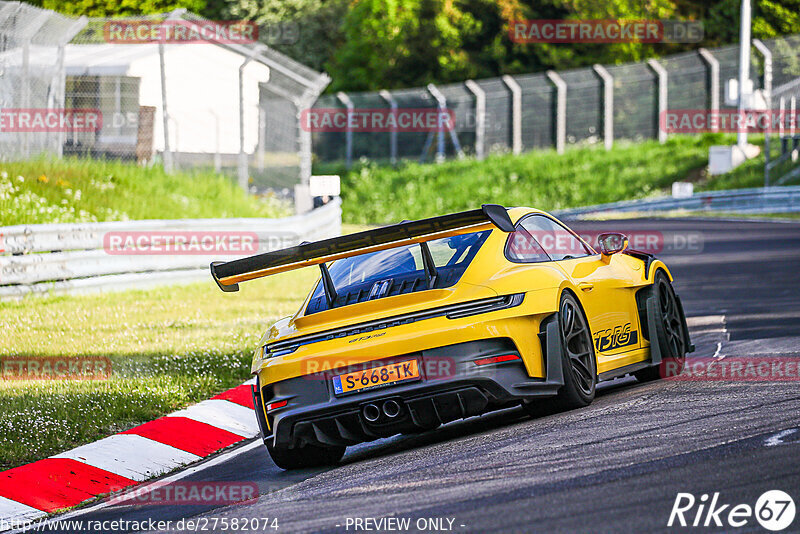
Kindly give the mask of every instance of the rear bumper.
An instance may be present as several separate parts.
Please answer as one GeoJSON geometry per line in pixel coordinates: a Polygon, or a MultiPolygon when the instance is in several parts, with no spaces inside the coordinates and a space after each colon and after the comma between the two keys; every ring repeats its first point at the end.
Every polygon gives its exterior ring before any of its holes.
{"type": "Polygon", "coordinates": [[[264,386],[260,395],[254,390],[256,412],[265,443],[279,447],[293,448],[307,444],[350,445],[400,433],[430,429],[447,422],[476,415],[522,401],[555,395],[562,385],[560,339],[555,328],[541,335],[547,370],[547,378],[531,378],[520,359],[478,366],[474,360],[500,355],[519,354],[513,342],[507,338],[481,340],[451,345],[371,362],[370,367],[417,358],[422,377],[418,380],[341,396],[334,395],[331,378],[346,371],[341,369],[294,378],[264,386]],[[400,408],[397,416],[389,417],[382,413],[378,419],[371,422],[364,416],[364,407],[371,404],[381,409],[385,401],[395,401],[400,408]],[[287,405],[265,414],[264,405],[286,400],[287,405]]]}

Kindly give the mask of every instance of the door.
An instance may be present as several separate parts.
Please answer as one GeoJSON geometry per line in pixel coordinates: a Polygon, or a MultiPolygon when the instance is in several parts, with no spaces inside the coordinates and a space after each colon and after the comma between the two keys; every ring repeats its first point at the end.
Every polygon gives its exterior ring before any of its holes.
{"type": "Polygon", "coordinates": [[[558,222],[543,215],[531,215],[519,222],[536,240],[550,259],[564,271],[578,290],[578,297],[584,308],[593,337],[599,373],[645,359],[641,351],[636,351],[643,345],[635,299],[636,274],[619,255],[613,255],[605,260],[588,247],[572,232],[558,222]]]}

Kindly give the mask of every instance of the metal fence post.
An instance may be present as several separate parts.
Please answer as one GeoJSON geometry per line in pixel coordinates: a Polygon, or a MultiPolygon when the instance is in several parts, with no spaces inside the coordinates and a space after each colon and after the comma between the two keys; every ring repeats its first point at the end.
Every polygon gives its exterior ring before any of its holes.
{"type": "Polygon", "coordinates": [[[170,148],[169,131],[169,118],[167,106],[166,74],[165,69],[165,45],[162,39],[159,43],[160,82],[161,80],[162,115],[164,143],[163,160],[163,166],[166,173],[171,173],[173,170],[173,164],[172,153],[170,148]]]}
{"type": "Polygon", "coordinates": [[[548,78],[554,85],[557,91],[556,116],[555,141],[556,149],[558,153],[563,153],[565,149],[566,139],[566,98],[567,86],[563,79],[553,70],[548,70],[546,74],[548,78]]]}
{"type": "MultiPolygon", "coordinates": [[[[162,106],[162,114],[164,134],[164,143],[163,164],[165,172],[172,173],[174,166],[173,155],[171,150],[169,136],[169,116],[167,106],[166,72],[165,65],[165,45],[164,40],[159,40],[159,53],[160,73],[162,106]]],[[[167,20],[175,20],[180,19],[187,9],[184,8],[178,8],[169,13],[167,20]]]]}
{"type": "Polygon", "coordinates": [[[346,107],[347,111],[347,121],[348,125],[345,132],[346,138],[346,168],[350,169],[352,165],[353,139],[353,134],[352,130],[349,126],[354,107],[353,103],[346,93],[342,92],[338,92],[336,96],[346,107]]]}
{"type": "Polygon", "coordinates": [[[772,53],[760,39],[753,39],[752,43],[757,50],[761,53],[764,59],[764,67],[763,86],[765,95],[768,106],[771,105],[770,100],[771,100],[773,69],[773,57],[772,53]]]}
{"type": "MultiPolygon", "coordinates": [[[[437,100],[439,110],[438,123],[438,138],[437,163],[445,160],[445,129],[443,120],[451,115],[447,113],[447,103],[444,94],[439,91],[434,84],[430,83],[427,87],[428,92],[437,100]]],[[[450,137],[459,160],[463,158],[464,154],[457,136],[455,129],[455,119],[449,129],[450,137]]]]}
{"type": "Polygon", "coordinates": [[[222,164],[221,161],[221,155],[220,144],[221,140],[220,129],[220,120],[218,114],[211,110],[210,109],[210,113],[214,119],[215,125],[215,150],[213,158],[215,173],[221,173],[222,164]]]}
{"type": "Polygon", "coordinates": [[[265,167],[265,131],[264,133],[266,122],[266,110],[259,104],[258,140],[257,166],[259,171],[264,171],[265,167]]]}
{"type": "MultiPolygon", "coordinates": [[[[720,81],[719,66],[719,61],[713,56],[711,52],[704,48],[701,48],[697,51],[708,68],[708,80],[709,94],[708,105],[710,110],[715,111],[719,111],[719,85],[720,81]]],[[[712,121],[711,130],[713,132],[718,131],[717,121],[712,121]]]]}
{"type": "Polygon", "coordinates": [[[244,121],[245,117],[244,102],[244,70],[248,64],[252,61],[252,56],[245,59],[239,67],[238,72],[239,91],[238,92],[239,130],[239,152],[237,165],[238,183],[243,190],[248,191],[249,189],[248,179],[249,171],[248,160],[245,148],[245,128],[244,121]]]}
{"type": "Polygon", "coordinates": [[[521,133],[522,117],[521,87],[511,75],[503,75],[502,80],[512,93],[512,154],[520,154],[522,150],[522,137],[521,133]]]}
{"type": "MultiPolygon", "coordinates": [[[[301,185],[308,187],[312,173],[312,133],[310,128],[298,127],[299,137],[298,141],[300,154],[300,163],[299,168],[301,185]]],[[[301,124],[301,115],[304,109],[311,109],[318,95],[317,93],[309,92],[295,104],[297,111],[298,124],[301,124]]]]}
{"type": "MultiPolygon", "coordinates": [[[[58,108],[65,108],[66,91],[65,56],[65,47],[73,37],[79,33],[88,23],[88,18],[85,16],[81,16],[74,23],[59,44],[57,50],[57,70],[54,94],[54,105],[58,108]]],[[[56,157],[63,157],[63,147],[65,140],[65,133],[63,129],[59,129],[57,138],[56,157]]]]}
{"type": "MultiPolygon", "coordinates": [[[[41,11],[30,25],[24,28],[22,51],[21,80],[22,100],[22,108],[26,109],[31,107],[30,100],[31,93],[30,72],[30,47],[33,36],[36,34],[50,17],[49,12],[45,11],[41,11]]],[[[24,131],[21,135],[22,145],[22,151],[26,158],[31,156],[30,137],[30,133],[24,131]]]]}
{"type": "Polygon", "coordinates": [[[474,80],[468,80],[464,83],[467,88],[475,97],[475,147],[476,157],[479,161],[485,158],[486,107],[486,97],[485,92],[474,80]]]}
{"type": "MultiPolygon", "coordinates": [[[[751,35],[751,0],[741,0],[740,16],[739,49],[738,76],[738,104],[737,106],[740,117],[744,115],[748,107],[748,102],[747,97],[752,95],[745,94],[745,88],[746,82],[750,80],[751,35]]],[[[737,146],[744,153],[747,146],[747,131],[740,128],[737,134],[737,146]]]]}
{"type": "MultiPolygon", "coordinates": [[[[437,121],[438,125],[437,130],[437,145],[436,162],[441,164],[445,159],[445,145],[444,128],[441,121],[441,116],[437,116],[437,121]]],[[[436,101],[440,114],[446,110],[446,99],[436,88],[434,84],[429,83],[426,88],[427,90],[436,101]]]]}
{"type": "MultiPolygon", "coordinates": [[[[66,85],[65,66],[64,62],[65,56],[65,43],[59,43],[57,50],[56,68],[57,72],[56,77],[56,87],[54,93],[54,107],[62,109],[65,108],[65,97],[66,85]]],[[[63,155],[63,147],[65,140],[65,132],[60,128],[56,136],[56,142],[57,144],[55,154],[60,159],[63,155]]]]}
{"type": "Polygon", "coordinates": [[[647,63],[657,76],[658,86],[657,113],[657,118],[656,122],[658,131],[657,136],[658,141],[663,144],[667,139],[667,134],[666,129],[661,128],[661,119],[666,113],[668,105],[668,74],[665,68],[659,62],[654,59],[649,59],[647,63]]]}
{"type": "MultiPolygon", "coordinates": [[[[24,109],[30,108],[30,85],[29,80],[30,46],[30,41],[26,40],[23,45],[22,50],[21,80],[22,98],[21,107],[24,109]]],[[[22,154],[26,157],[30,157],[29,134],[28,132],[21,133],[22,154]]]]}
{"type": "MultiPolygon", "coordinates": [[[[398,135],[397,128],[393,127],[390,132],[390,163],[395,166],[397,162],[397,145],[398,135]]],[[[397,103],[396,101],[388,90],[380,90],[379,95],[389,104],[392,115],[396,117],[397,107],[397,103]]]]}
{"type": "MultiPolygon", "coordinates": [[[[753,39],[752,44],[762,55],[764,59],[764,65],[763,88],[767,109],[770,110],[770,118],[772,105],[771,103],[772,81],[772,53],[764,44],[760,39],[753,39]]],[[[764,187],[769,187],[770,183],[769,169],[770,151],[770,132],[769,127],[765,133],[764,144],[765,161],[764,182],[764,187]]]]}
{"type": "Polygon", "coordinates": [[[613,100],[613,77],[602,65],[594,64],[593,69],[601,79],[603,83],[603,136],[605,149],[610,150],[613,145],[613,109],[614,105],[613,100]]]}

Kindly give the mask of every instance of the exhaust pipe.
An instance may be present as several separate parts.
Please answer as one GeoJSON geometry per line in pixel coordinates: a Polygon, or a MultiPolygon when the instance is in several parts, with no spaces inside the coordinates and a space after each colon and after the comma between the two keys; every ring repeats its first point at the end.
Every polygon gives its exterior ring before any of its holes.
{"type": "Polygon", "coordinates": [[[393,400],[389,400],[383,403],[383,413],[389,418],[394,418],[399,415],[401,410],[399,404],[393,400]]]}
{"type": "Polygon", "coordinates": [[[363,408],[362,412],[365,419],[369,422],[373,422],[377,421],[380,417],[381,413],[379,409],[376,405],[372,404],[368,404],[363,408]]]}

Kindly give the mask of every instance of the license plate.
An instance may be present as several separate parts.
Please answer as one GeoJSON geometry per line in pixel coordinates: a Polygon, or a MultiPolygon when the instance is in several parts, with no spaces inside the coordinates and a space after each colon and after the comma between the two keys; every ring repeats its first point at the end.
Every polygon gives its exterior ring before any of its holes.
{"type": "Polygon", "coordinates": [[[417,359],[405,361],[339,375],[332,378],[335,394],[340,395],[397,384],[406,381],[416,380],[420,378],[420,374],[417,359]]]}

